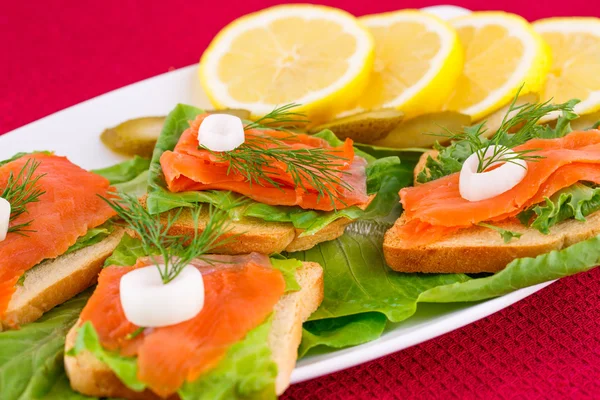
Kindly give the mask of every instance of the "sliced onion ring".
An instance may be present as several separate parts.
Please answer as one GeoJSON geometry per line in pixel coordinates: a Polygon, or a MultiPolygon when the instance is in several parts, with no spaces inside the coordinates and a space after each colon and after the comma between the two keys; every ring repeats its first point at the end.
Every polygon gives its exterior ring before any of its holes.
{"type": "Polygon", "coordinates": [[[165,269],[164,265],[153,265],[136,269],[124,275],[120,282],[120,299],[126,318],[132,323],[141,327],[162,327],[177,324],[193,318],[202,310],[204,303],[204,285],[202,275],[198,269],[190,265],[186,266],[175,279],[165,285],[162,280],[158,268],[165,269]]]}
{"type": "Polygon", "coordinates": [[[492,164],[490,167],[503,164],[492,170],[480,173],[477,172],[479,160],[478,153],[472,154],[464,163],[460,172],[459,189],[461,197],[471,202],[483,200],[495,197],[515,187],[518,183],[522,181],[527,173],[527,164],[525,160],[513,158],[514,152],[502,146],[496,146],[492,145],[485,151],[484,158],[487,159],[493,155],[497,147],[504,152],[504,159],[510,158],[512,162],[504,162],[501,160],[492,164]]]}
{"type": "Polygon", "coordinates": [[[4,198],[0,197],[0,241],[2,241],[6,238],[9,227],[11,210],[11,206],[9,202],[4,198]]]}
{"type": "Polygon", "coordinates": [[[198,136],[199,144],[207,148],[212,151],[220,152],[231,151],[243,144],[245,140],[244,126],[242,120],[236,116],[225,114],[211,114],[203,120],[199,128],[198,136]]]}

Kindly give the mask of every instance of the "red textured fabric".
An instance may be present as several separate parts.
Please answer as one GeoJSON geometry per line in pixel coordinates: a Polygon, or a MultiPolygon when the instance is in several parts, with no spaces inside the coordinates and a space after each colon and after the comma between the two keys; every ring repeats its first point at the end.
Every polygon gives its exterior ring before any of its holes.
{"type": "MultiPolygon", "coordinates": [[[[308,399],[501,398],[592,398],[600,396],[600,269],[574,277],[566,278],[521,302],[484,320],[420,345],[357,367],[291,387],[283,398],[290,399],[308,399]]],[[[82,101],[131,83],[196,62],[214,34],[229,21],[243,14],[277,3],[273,1],[245,1],[209,2],[177,0],[146,2],[128,0],[80,1],[11,1],[0,1],[0,134],[82,101]]],[[[458,0],[457,4],[473,9],[501,9],[518,13],[530,20],[558,15],[583,15],[600,16],[600,8],[590,0],[555,1],[491,0],[458,0]]],[[[436,4],[433,0],[410,1],[369,1],[351,2],[339,0],[324,3],[344,8],[357,15],[436,4]]]]}

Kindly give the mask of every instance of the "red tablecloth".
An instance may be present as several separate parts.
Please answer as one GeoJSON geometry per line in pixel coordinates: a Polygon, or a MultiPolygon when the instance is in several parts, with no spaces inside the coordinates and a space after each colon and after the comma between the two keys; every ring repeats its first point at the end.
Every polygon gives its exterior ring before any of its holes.
{"type": "MultiPolygon", "coordinates": [[[[600,396],[600,269],[565,279],[517,304],[475,324],[409,349],[354,368],[291,387],[285,397],[289,399],[446,398],[575,398],[600,396]]],[[[92,97],[133,82],[196,62],[202,51],[219,28],[238,16],[276,3],[272,1],[180,1],[144,2],[128,0],[82,1],[4,1],[0,5],[0,134],[92,97]]],[[[600,8],[589,0],[554,1],[492,0],[485,2],[473,0],[457,0],[459,4],[472,9],[502,9],[518,13],[531,20],[558,15],[600,15],[600,8]]],[[[359,15],[396,9],[432,5],[435,1],[364,1],[353,3],[339,0],[327,2],[359,15]]]]}

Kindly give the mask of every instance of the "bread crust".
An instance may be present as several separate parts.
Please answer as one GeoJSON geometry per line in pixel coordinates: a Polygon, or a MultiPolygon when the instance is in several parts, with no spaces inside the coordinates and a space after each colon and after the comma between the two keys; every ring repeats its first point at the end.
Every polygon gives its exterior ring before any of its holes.
{"type": "MultiPolygon", "coordinates": [[[[296,271],[296,278],[302,290],[284,295],[276,305],[274,309],[273,325],[268,338],[269,345],[272,351],[272,356],[278,367],[278,375],[276,379],[276,392],[279,396],[289,385],[290,376],[297,360],[297,350],[301,340],[302,324],[317,308],[323,299],[324,286],[323,281],[323,271],[319,264],[310,262],[304,262],[302,267],[296,271]]],[[[89,352],[82,352],[76,356],[65,356],[65,368],[73,389],[85,395],[97,397],[115,397],[136,400],[152,400],[161,398],[149,390],[142,392],[135,392],[125,387],[108,366],[97,359],[89,352]]],[[[67,335],[65,345],[65,352],[73,347],[77,336],[77,328],[82,324],[79,320],[67,335]]],[[[179,399],[178,395],[173,395],[168,399],[179,399]]]]}
{"type": "Polygon", "coordinates": [[[0,325],[0,329],[15,329],[21,325],[35,321],[44,313],[56,306],[63,303],[94,284],[106,258],[112,253],[118,244],[124,232],[122,228],[117,228],[114,232],[102,241],[69,254],[54,259],[45,261],[26,272],[25,279],[22,286],[18,286],[11,299],[0,325]]]}
{"type": "Polygon", "coordinates": [[[428,245],[411,247],[398,240],[395,230],[406,222],[403,216],[397,220],[394,226],[386,232],[384,240],[384,254],[387,264],[393,269],[400,272],[443,273],[466,273],[497,272],[505,268],[507,264],[517,258],[533,257],[555,250],[560,250],[574,244],[600,234],[600,211],[588,216],[585,222],[574,220],[563,221],[551,228],[551,234],[545,235],[534,229],[525,227],[517,221],[506,221],[494,224],[502,228],[521,233],[521,237],[506,244],[497,232],[487,228],[477,226],[464,229],[444,239],[428,245]]]}

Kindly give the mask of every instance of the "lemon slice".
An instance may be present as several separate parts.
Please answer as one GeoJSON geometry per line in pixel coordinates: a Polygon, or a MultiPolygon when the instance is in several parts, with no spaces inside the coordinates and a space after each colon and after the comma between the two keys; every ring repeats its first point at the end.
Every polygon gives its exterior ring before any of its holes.
{"type": "Polygon", "coordinates": [[[358,19],[370,30],[375,40],[375,60],[368,87],[361,97],[359,104],[359,109],[371,109],[385,107],[395,107],[409,116],[413,116],[439,110],[452,90],[463,66],[463,53],[456,33],[451,26],[434,15],[414,10],[405,10],[394,12],[365,16],[358,19]]]}
{"type": "Polygon", "coordinates": [[[358,97],[366,85],[373,63],[374,47],[371,35],[353,16],[343,11],[325,6],[303,5],[283,5],[269,8],[243,17],[226,26],[213,40],[201,59],[199,73],[202,85],[216,108],[241,108],[250,110],[253,116],[261,116],[284,104],[297,103],[302,105],[297,111],[305,112],[312,122],[326,119],[346,108],[358,97]]]}
{"type": "Polygon", "coordinates": [[[477,12],[457,18],[450,21],[457,31],[465,51],[465,63],[463,71],[445,108],[470,115],[475,121],[497,110],[508,103],[522,86],[521,94],[536,93],[542,89],[550,64],[550,51],[541,38],[523,18],[517,15],[500,12],[477,12]]]}
{"type": "Polygon", "coordinates": [[[538,32],[550,47],[552,51],[552,65],[545,85],[541,93],[543,101],[552,99],[556,103],[561,103],[576,98],[582,101],[573,108],[577,114],[586,114],[600,110],[600,18],[551,18],[537,21],[533,25],[534,29],[538,32]]]}

